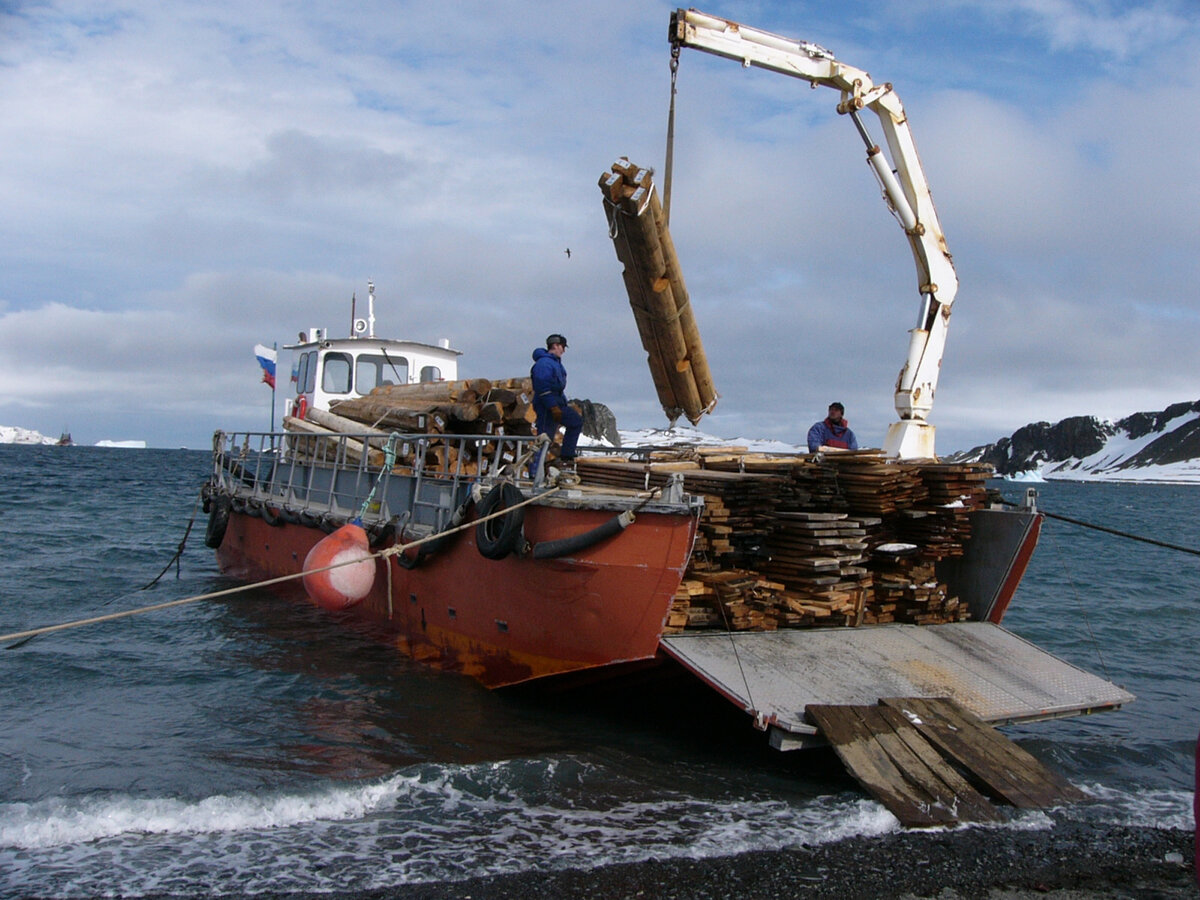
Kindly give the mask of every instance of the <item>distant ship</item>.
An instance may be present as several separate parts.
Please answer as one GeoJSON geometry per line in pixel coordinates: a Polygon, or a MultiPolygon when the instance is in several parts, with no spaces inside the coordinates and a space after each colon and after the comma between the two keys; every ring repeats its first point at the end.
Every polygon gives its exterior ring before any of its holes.
{"type": "Polygon", "coordinates": [[[55,444],[57,446],[73,446],[74,442],[69,431],[64,430],[55,444]]]}

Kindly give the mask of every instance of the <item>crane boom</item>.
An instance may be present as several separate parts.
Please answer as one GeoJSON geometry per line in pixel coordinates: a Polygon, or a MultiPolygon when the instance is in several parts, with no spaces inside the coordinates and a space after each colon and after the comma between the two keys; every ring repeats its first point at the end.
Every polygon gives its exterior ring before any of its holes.
{"type": "Polygon", "coordinates": [[[934,457],[934,426],[926,421],[934,399],[952,304],[957,293],[958,281],[901,101],[890,83],[875,84],[867,72],[841,63],[825,48],[809,42],[794,40],[693,10],[678,9],[672,14],[670,36],[673,48],[689,47],[807,81],[841,91],[837,113],[850,115],[866,145],[868,161],[881,186],[886,202],[904,230],[914,257],[921,304],[917,326],[910,330],[908,353],[895,385],[894,400],[898,420],[890,425],[883,445],[886,454],[903,458],[934,457]],[[867,108],[877,114],[893,165],[872,140],[858,113],[867,108]]]}

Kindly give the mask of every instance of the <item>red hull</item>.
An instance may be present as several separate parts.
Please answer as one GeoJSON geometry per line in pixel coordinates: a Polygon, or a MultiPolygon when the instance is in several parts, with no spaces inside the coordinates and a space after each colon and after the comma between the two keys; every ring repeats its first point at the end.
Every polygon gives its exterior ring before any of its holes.
{"type": "MultiPolygon", "coordinates": [[[[494,688],[562,674],[611,666],[617,671],[632,661],[653,659],[672,599],[686,569],[698,520],[692,515],[642,514],[626,530],[572,557],[546,560],[510,556],[500,561],[486,559],[476,549],[474,529],[463,530],[449,545],[410,570],[391,559],[377,561],[377,575],[371,594],[353,609],[364,618],[383,625],[400,651],[434,667],[464,673],[494,688]]],[[[325,535],[320,530],[293,524],[268,525],[264,519],[233,513],[217,556],[221,571],[238,578],[257,581],[299,572],[309,550],[325,535]]],[[[613,517],[608,511],[530,507],[525,518],[525,535],[534,544],[586,532],[613,517]]]]}

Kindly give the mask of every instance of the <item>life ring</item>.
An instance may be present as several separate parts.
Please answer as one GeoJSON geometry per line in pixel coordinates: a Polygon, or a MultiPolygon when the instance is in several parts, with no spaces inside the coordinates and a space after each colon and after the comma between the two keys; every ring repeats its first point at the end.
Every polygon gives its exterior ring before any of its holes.
{"type": "Polygon", "coordinates": [[[308,401],[306,395],[300,395],[293,404],[292,415],[298,419],[304,419],[308,408],[308,401]]]}
{"type": "Polygon", "coordinates": [[[229,520],[231,509],[231,502],[227,496],[220,495],[212,499],[210,515],[206,529],[205,542],[206,546],[213,549],[219,548],[225,535],[229,520]]]}
{"type": "MultiPolygon", "coordinates": [[[[499,560],[504,558],[516,549],[521,538],[524,514],[524,506],[510,510],[507,514],[480,522],[476,528],[476,545],[481,555],[488,559],[499,560]]],[[[524,497],[520,490],[510,482],[503,482],[492,489],[479,504],[477,511],[479,517],[484,518],[501,509],[514,506],[523,501],[524,497]]]]}

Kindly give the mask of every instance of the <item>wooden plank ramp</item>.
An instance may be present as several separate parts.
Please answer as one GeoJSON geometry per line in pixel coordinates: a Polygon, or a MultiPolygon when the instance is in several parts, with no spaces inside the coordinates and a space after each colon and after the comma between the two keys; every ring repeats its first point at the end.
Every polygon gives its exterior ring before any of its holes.
{"type": "Polygon", "coordinates": [[[841,705],[809,704],[805,713],[827,739],[854,777],[907,827],[931,827],[1000,819],[1004,816],[988,796],[1021,808],[1043,808],[1084,799],[1084,795],[996,730],[948,698],[882,698],[877,705],[841,705]]]}

